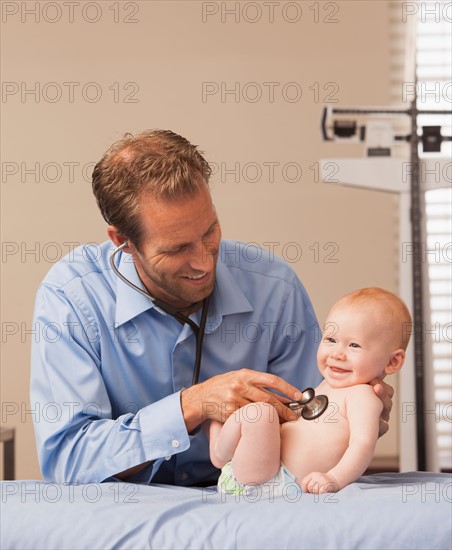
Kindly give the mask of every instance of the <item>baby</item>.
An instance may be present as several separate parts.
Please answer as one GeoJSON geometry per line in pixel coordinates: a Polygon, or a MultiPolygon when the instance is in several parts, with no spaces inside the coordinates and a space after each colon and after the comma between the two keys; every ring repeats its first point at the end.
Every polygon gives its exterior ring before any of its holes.
{"type": "Polygon", "coordinates": [[[218,483],[219,492],[246,495],[257,487],[274,495],[281,494],[288,485],[300,491],[315,493],[336,492],[362,475],[371,461],[377,440],[382,403],[368,383],[375,378],[383,378],[400,370],[403,365],[411,331],[411,316],[405,304],[394,294],[379,288],[365,288],[353,292],[341,298],[329,312],[317,356],[318,367],[324,379],[315,390],[316,395],[325,394],[329,400],[329,407],[321,417],[309,421],[300,417],[296,422],[287,422],[280,426],[277,413],[273,406],[266,403],[251,403],[235,411],[224,424],[211,420],[209,430],[211,462],[222,471],[218,483]]]}

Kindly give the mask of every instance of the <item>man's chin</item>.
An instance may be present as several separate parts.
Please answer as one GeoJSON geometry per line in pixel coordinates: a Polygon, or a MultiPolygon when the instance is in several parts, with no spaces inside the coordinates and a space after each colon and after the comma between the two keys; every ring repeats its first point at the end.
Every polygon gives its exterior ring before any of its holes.
{"type": "Polygon", "coordinates": [[[197,289],[196,291],[192,291],[188,292],[186,291],[180,294],[181,299],[184,303],[184,308],[189,308],[194,305],[199,303],[212,294],[214,287],[214,282],[213,284],[209,284],[202,288],[197,289]]]}
{"type": "Polygon", "coordinates": [[[209,285],[209,287],[208,287],[202,291],[196,292],[198,293],[193,293],[190,297],[190,305],[202,302],[203,300],[212,294],[213,290],[213,286],[209,285]]]}

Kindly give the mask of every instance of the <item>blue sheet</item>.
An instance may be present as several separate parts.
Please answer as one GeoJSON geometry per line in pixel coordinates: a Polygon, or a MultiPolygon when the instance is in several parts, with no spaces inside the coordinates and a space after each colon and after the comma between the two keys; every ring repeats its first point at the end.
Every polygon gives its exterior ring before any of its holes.
{"type": "Polygon", "coordinates": [[[452,549],[452,477],[447,474],[417,473],[379,474],[363,477],[336,494],[316,495],[302,494],[292,501],[292,496],[254,498],[219,495],[214,488],[202,489],[157,485],[149,486],[113,483],[78,485],[61,485],[39,481],[5,481],[1,483],[1,549],[8,549],[172,549],[355,549],[452,549]]]}

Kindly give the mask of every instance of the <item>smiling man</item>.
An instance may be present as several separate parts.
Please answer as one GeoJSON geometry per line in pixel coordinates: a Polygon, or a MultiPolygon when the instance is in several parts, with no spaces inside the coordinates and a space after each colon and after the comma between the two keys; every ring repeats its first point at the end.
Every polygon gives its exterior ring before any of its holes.
{"type": "MultiPolygon", "coordinates": [[[[139,277],[150,294],[170,303],[186,314],[197,310],[197,304],[212,293],[215,283],[215,272],[221,236],[221,230],[208,188],[202,183],[200,189],[182,201],[154,200],[145,201],[140,209],[143,229],[143,240],[135,247],[131,245],[123,250],[132,254],[139,277]]],[[[119,247],[125,240],[114,226],[109,226],[107,231],[112,241],[119,247]]]]}
{"type": "MultiPolygon", "coordinates": [[[[210,167],[196,147],[174,132],[157,130],[127,136],[109,149],[93,170],[93,189],[111,240],[97,247],[80,247],[53,267],[41,285],[36,299],[35,322],[45,326],[52,337],[33,343],[31,393],[32,405],[43,411],[50,402],[59,415],[34,419],[40,465],[45,479],[63,482],[96,482],[114,478],[144,483],[159,482],[185,485],[214,484],[219,472],[209,460],[208,442],[203,431],[198,429],[205,420],[214,419],[224,422],[238,407],[260,400],[274,405],[283,421],[297,418],[281,401],[301,398],[300,388],[317,385],[320,379],[316,367],[318,325],[307,293],[289,265],[261,250],[238,242],[221,240],[221,229],[208,187],[210,167]],[[199,382],[192,386],[195,358],[199,353],[192,325],[199,326],[206,317],[199,382]],[[112,241],[116,250],[111,267],[112,241]]],[[[377,380],[374,387],[385,403],[384,420],[390,415],[392,388],[377,380]]],[[[388,428],[382,419],[382,433],[388,428]]]]}

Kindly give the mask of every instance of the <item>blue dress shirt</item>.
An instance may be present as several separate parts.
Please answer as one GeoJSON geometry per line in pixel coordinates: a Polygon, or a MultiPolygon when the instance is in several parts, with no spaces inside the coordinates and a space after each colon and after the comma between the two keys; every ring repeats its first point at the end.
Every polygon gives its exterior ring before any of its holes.
{"type": "MultiPolygon", "coordinates": [[[[45,479],[60,482],[100,482],[139,464],[151,461],[150,465],[129,480],[147,483],[151,480],[186,485],[202,484],[217,477],[218,471],[210,464],[207,440],[202,430],[195,435],[188,435],[181,410],[180,391],[191,384],[195,353],[195,338],[192,330],[158,308],[148,299],[121,281],[109,267],[112,242],[79,247],[52,267],[38,290],[34,322],[40,336],[34,340],[32,350],[31,402],[36,411],[34,419],[40,465],[45,479]],[[171,463],[171,477],[158,477],[171,463]]],[[[233,241],[222,241],[216,271],[216,285],[211,299],[206,326],[200,381],[231,370],[245,368],[274,373],[299,388],[315,387],[321,379],[316,364],[319,331],[315,315],[306,291],[293,271],[285,262],[256,247],[233,241]]],[[[136,285],[143,287],[129,254],[119,253],[116,259],[119,270],[136,285]]],[[[190,316],[199,324],[201,311],[190,316]]],[[[220,406],[206,403],[206,407],[220,406]]]]}

